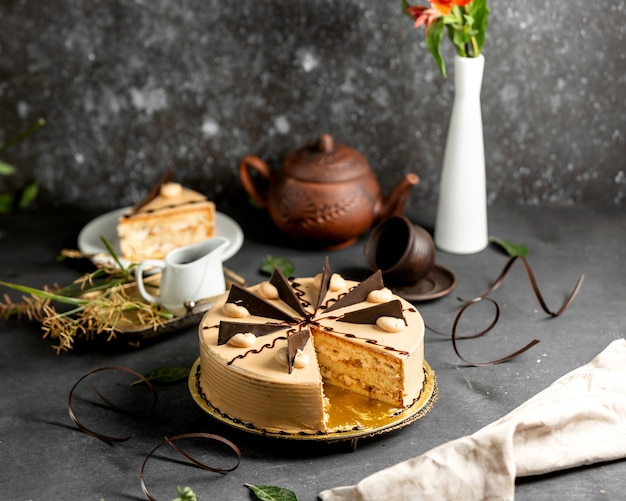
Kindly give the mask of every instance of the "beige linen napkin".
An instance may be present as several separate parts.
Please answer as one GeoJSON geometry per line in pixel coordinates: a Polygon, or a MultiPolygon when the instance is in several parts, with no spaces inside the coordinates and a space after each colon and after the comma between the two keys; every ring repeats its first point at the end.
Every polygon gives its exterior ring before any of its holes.
{"type": "Polygon", "coordinates": [[[439,446],[418,457],[403,462],[373,474],[353,486],[340,487],[321,492],[319,496],[322,501],[348,501],[451,500],[457,501],[492,500],[514,500],[515,476],[535,475],[602,461],[626,458],[626,339],[620,339],[613,342],[589,363],[567,374],[508,414],[477,432],[439,446]]]}

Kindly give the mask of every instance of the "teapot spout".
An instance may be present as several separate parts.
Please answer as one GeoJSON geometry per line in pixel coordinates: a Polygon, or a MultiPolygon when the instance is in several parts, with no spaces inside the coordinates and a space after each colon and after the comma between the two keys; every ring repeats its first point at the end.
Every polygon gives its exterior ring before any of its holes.
{"type": "Polygon", "coordinates": [[[377,215],[377,220],[381,220],[394,215],[402,215],[410,189],[420,181],[419,176],[414,173],[408,173],[403,179],[398,182],[382,205],[381,209],[377,215]]]}

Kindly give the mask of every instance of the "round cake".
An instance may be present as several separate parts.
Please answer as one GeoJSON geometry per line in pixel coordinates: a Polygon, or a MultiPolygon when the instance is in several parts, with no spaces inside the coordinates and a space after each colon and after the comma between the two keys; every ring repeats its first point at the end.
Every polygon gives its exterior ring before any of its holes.
{"type": "Polygon", "coordinates": [[[199,326],[200,370],[199,382],[208,402],[223,415],[260,430],[291,433],[325,433],[339,431],[330,427],[328,416],[334,402],[325,395],[324,387],[332,385],[402,409],[409,407],[419,398],[424,380],[424,322],[414,306],[385,288],[380,271],[361,282],[348,281],[331,272],[327,259],[320,274],[316,277],[287,279],[277,267],[269,280],[246,289],[235,285],[204,316],[199,326]]]}

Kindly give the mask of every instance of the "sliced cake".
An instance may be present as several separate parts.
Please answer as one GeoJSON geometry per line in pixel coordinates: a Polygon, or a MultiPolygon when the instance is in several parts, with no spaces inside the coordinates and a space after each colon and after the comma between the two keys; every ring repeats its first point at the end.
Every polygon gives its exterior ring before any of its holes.
{"type": "Polygon", "coordinates": [[[152,191],[150,195],[119,218],[117,228],[122,256],[129,260],[136,262],[148,259],[162,259],[173,249],[198,242],[214,236],[215,232],[215,205],[203,195],[174,182],[162,182],[152,191]]]}
{"type": "Polygon", "coordinates": [[[199,326],[200,366],[200,384],[209,403],[221,413],[250,427],[271,432],[304,433],[327,433],[334,430],[328,416],[333,404],[325,395],[324,385],[334,385],[402,409],[411,406],[419,397],[424,383],[424,323],[415,307],[385,288],[379,271],[363,282],[347,281],[337,274],[332,274],[327,262],[318,277],[287,279],[277,268],[270,280],[246,289],[233,286],[204,317],[199,326]]]}

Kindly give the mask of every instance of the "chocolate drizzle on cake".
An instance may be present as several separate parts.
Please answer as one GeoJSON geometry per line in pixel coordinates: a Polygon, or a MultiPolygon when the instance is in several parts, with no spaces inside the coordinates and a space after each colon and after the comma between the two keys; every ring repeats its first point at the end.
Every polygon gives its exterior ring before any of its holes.
{"type": "Polygon", "coordinates": [[[403,319],[406,324],[406,320],[402,312],[403,310],[401,302],[397,299],[387,303],[377,304],[373,306],[349,312],[337,318],[337,321],[356,324],[375,324],[378,318],[383,316],[392,317],[403,319]]]}
{"type": "Polygon", "coordinates": [[[280,299],[292,308],[302,316],[306,318],[308,314],[302,305],[299,299],[290,285],[287,279],[279,268],[276,266],[269,281],[277,289],[280,299]]]}
{"type": "Polygon", "coordinates": [[[375,290],[379,290],[384,288],[384,285],[381,271],[379,270],[375,272],[347,294],[339,299],[332,305],[327,308],[327,312],[333,311],[344,307],[353,305],[367,300],[369,293],[375,290]]]}
{"type": "Polygon", "coordinates": [[[232,337],[238,334],[251,333],[258,337],[264,336],[280,330],[285,328],[284,324],[275,324],[269,323],[265,324],[237,322],[224,321],[220,321],[218,339],[218,345],[226,344],[232,337]]]}
{"type": "MultiPolygon", "coordinates": [[[[173,204],[168,205],[157,208],[149,209],[141,212],[141,214],[150,214],[168,209],[179,208],[192,205],[203,203],[207,201],[206,197],[198,200],[190,200],[183,203],[179,203],[173,204]]],[[[121,217],[125,218],[129,218],[140,211],[133,208],[130,211],[122,216],[121,217]]]]}
{"type": "Polygon", "coordinates": [[[227,301],[246,308],[250,314],[266,318],[270,318],[287,322],[291,324],[297,323],[299,321],[282,310],[276,307],[261,297],[233,283],[227,301]]]}
{"type": "Polygon", "coordinates": [[[392,346],[384,345],[380,343],[374,339],[365,338],[357,336],[353,334],[347,333],[343,333],[334,331],[350,339],[356,339],[364,342],[371,345],[375,345],[380,347],[388,351],[392,351],[402,355],[409,355],[409,352],[402,350],[400,350],[392,346]]]}
{"type": "MultiPolygon", "coordinates": [[[[325,313],[361,303],[367,302],[368,295],[373,291],[383,289],[384,285],[381,272],[377,271],[358,285],[343,293],[339,294],[337,300],[331,299],[325,302],[325,298],[329,291],[332,273],[327,257],[324,262],[317,301],[317,308],[312,312],[307,312],[304,306],[312,306],[309,302],[303,300],[304,293],[299,282],[288,278],[276,267],[269,281],[277,289],[280,300],[299,314],[299,318],[293,317],[267,300],[249,290],[234,284],[231,288],[226,302],[246,308],[251,315],[272,319],[278,322],[264,324],[234,321],[220,321],[218,340],[218,345],[226,344],[234,335],[241,333],[251,333],[258,337],[270,334],[289,327],[285,337],[280,335],[270,344],[265,344],[258,349],[249,350],[230,361],[229,366],[236,360],[266,349],[274,348],[277,339],[286,339],[288,344],[288,369],[291,374],[297,351],[303,349],[311,337],[309,326],[330,331],[334,329],[321,326],[315,319],[315,312],[320,310],[325,313]]],[[[327,318],[347,323],[375,325],[379,317],[392,317],[402,319],[406,324],[401,301],[396,299],[389,302],[372,305],[327,318]]],[[[345,333],[337,333],[351,339],[358,339],[369,344],[377,345],[384,349],[404,355],[409,353],[389,346],[385,346],[373,339],[359,337],[345,333]]]]}
{"type": "Polygon", "coordinates": [[[288,338],[284,336],[279,336],[274,338],[271,343],[267,343],[263,345],[257,349],[253,349],[249,350],[242,354],[235,357],[226,364],[231,365],[237,360],[245,358],[248,354],[257,354],[261,352],[265,349],[270,349],[274,348],[279,340],[284,340],[288,338]]]}
{"type": "Polygon", "coordinates": [[[295,280],[290,278],[289,280],[294,293],[304,308],[312,306],[312,304],[307,300],[303,298],[307,294],[303,290],[299,288],[301,284],[295,280]]]}

